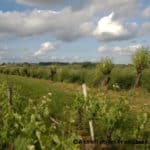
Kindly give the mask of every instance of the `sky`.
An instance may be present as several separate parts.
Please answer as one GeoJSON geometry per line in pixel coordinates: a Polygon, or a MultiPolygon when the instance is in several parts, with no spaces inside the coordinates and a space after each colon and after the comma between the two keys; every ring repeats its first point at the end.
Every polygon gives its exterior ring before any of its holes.
{"type": "Polygon", "coordinates": [[[0,0],[0,63],[5,62],[47,62],[52,61],[69,62],[98,61],[102,58],[108,57],[112,59],[114,63],[125,64],[131,63],[131,58],[136,49],[142,46],[146,47],[150,47],[150,0],[0,0]]]}

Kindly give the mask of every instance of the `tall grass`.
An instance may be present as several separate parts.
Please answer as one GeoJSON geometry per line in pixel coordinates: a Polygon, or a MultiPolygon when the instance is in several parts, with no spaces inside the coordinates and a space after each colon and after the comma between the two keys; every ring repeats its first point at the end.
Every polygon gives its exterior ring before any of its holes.
{"type": "Polygon", "coordinates": [[[113,88],[113,85],[116,84],[120,87],[118,88],[125,89],[130,89],[133,85],[135,81],[135,72],[134,68],[130,67],[121,67],[123,68],[119,67],[116,67],[112,70],[111,77],[110,87],[113,88]]]}

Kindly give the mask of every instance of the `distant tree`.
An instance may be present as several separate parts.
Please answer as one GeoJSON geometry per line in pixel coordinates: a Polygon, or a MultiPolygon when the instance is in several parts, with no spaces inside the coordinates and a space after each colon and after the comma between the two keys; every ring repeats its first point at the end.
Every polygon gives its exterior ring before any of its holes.
{"type": "Polygon", "coordinates": [[[148,48],[147,48],[142,47],[138,48],[136,52],[133,54],[132,61],[134,66],[136,70],[136,78],[134,86],[135,88],[140,87],[140,83],[142,75],[143,70],[148,67],[150,59],[150,54],[148,48]]]}
{"type": "Polygon", "coordinates": [[[113,64],[111,59],[109,58],[105,58],[101,60],[99,65],[98,66],[98,67],[103,75],[105,76],[103,81],[101,83],[102,87],[105,87],[103,88],[108,89],[108,87],[110,79],[110,74],[112,70],[114,65],[113,64]]]}

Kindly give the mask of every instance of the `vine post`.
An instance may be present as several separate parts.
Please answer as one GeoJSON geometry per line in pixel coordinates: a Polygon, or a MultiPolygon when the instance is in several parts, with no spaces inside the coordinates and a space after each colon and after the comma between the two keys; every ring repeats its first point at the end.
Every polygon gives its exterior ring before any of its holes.
{"type": "MultiPolygon", "coordinates": [[[[89,120],[89,126],[90,130],[91,140],[94,141],[94,132],[93,121],[91,120],[89,120]]],[[[86,102],[87,100],[87,87],[85,83],[83,83],[82,86],[83,95],[85,100],[86,102]]],[[[85,105],[85,109],[88,109],[86,107],[85,105]]]]}

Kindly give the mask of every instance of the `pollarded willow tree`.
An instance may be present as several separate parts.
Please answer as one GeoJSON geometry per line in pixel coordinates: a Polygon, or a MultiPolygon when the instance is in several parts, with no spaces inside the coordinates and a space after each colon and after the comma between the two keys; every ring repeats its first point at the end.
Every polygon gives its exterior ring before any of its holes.
{"type": "Polygon", "coordinates": [[[149,48],[141,47],[139,48],[138,48],[136,52],[133,54],[132,61],[134,66],[136,70],[136,78],[134,86],[136,88],[140,87],[141,83],[140,83],[142,75],[143,70],[148,67],[150,60],[150,53],[148,49],[149,48]]]}
{"type": "Polygon", "coordinates": [[[106,89],[108,89],[108,87],[110,79],[110,74],[114,66],[111,59],[106,57],[107,58],[102,59],[100,62],[99,66],[98,66],[103,75],[105,76],[103,82],[102,80],[101,86],[105,88],[106,89]]]}

